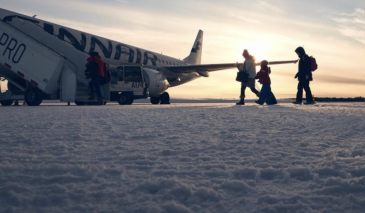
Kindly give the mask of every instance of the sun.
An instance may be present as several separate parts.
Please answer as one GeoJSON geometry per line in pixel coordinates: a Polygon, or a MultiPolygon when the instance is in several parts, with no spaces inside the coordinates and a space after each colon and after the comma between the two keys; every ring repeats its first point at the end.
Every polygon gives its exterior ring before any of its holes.
{"type": "Polygon", "coordinates": [[[254,56],[257,62],[264,60],[268,60],[266,58],[267,47],[262,43],[258,42],[246,42],[248,43],[243,42],[240,46],[242,47],[242,51],[239,56],[239,61],[241,61],[243,60],[242,55],[243,50],[246,49],[249,51],[250,55],[254,56]]]}

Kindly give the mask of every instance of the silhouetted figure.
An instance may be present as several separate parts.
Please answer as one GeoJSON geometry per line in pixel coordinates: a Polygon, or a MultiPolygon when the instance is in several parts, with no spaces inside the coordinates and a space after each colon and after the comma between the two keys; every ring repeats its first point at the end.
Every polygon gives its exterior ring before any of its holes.
{"type": "Polygon", "coordinates": [[[241,65],[237,63],[236,65],[240,72],[247,72],[249,75],[247,82],[242,82],[241,85],[240,101],[237,103],[235,104],[240,105],[244,105],[245,103],[245,93],[246,87],[249,87],[250,88],[252,92],[256,94],[256,96],[259,96],[259,92],[255,87],[255,81],[256,71],[255,58],[251,55],[249,53],[246,49],[243,52],[242,56],[245,58],[243,65],[241,65]]]}
{"type": "Polygon", "coordinates": [[[271,80],[269,76],[271,72],[270,66],[269,68],[268,66],[268,61],[265,60],[261,62],[261,68],[259,72],[257,74],[255,78],[255,79],[259,79],[259,83],[263,84],[260,92],[259,100],[254,102],[258,103],[256,104],[262,105],[266,102],[267,105],[272,105],[277,104],[276,98],[272,92],[271,87],[271,80]]]}
{"type": "Polygon", "coordinates": [[[100,83],[104,77],[104,63],[97,52],[92,52],[87,60],[88,61],[86,65],[85,76],[86,74],[87,78],[91,78],[91,80],[89,83],[90,96],[88,100],[94,100],[95,98],[95,93],[97,96],[98,102],[102,102],[103,100],[103,95],[100,83]]]}
{"type": "Polygon", "coordinates": [[[297,90],[298,89],[296,97],[296,101],[292,103],[295,104],[302,104],[303,90],[304,89],[306,93],[306,103],[304,104],[316,104],[313,100],[313,98],[309,84],[313,80],[311,68],[311,62],[310,58],[302,47],[298,47],[295,51],[300,59],[299,62],[298,68],[298,72],[295,76],[296,79],[297,77],[299,82],[297,90]]]}

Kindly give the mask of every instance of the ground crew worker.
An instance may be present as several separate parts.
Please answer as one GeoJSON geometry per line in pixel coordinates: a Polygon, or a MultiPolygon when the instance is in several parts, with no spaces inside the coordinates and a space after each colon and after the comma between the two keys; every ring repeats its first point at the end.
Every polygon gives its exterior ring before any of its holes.
{"type": "Polygon", "coordinates": [[[86,65],[85,76],[86,74],[87,78],[91,78],[91,80],[89,83],[90,96],[87,100],[95,100],[95,94],[96,94],[98,102],[103,102],[103,93],[102,89],[100,85],[101,79],[105,78],[104,77],[104,63],[101,58],[97,52],[92,52],[87,60],[88,61],[86,65]]]}

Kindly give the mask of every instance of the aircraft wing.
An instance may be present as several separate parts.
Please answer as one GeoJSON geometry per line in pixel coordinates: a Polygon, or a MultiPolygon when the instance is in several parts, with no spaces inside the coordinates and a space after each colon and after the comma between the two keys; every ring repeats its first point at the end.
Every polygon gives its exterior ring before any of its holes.
{"type": "Polygon", "coordinates": [[[176,73],[187,73],[199,71],[208,71],[208,72],[221,70],[234,68],[236,67],[236,63],[229,63],[225,64],[210,64],[194,65],[190,65],[172,66],[164,66],[164,68],[176,73]]]}
{"type": "MultiPolygon", "coordinates": [[[[172,72],[178,73],[182,73],[201,72],[208,72],[217,71],[221,70],[228,69],[236,68],[236,63],[227,63],[225,64],[211,64],[193,65],[173,66],[166,66],[162,67],[165,68],[172,72]]],[[[298,60],[294,60],[290,61],[275,61],[269,62],[269,66],[270,65],[284,64],[297,63],[298,60]]],[[[261,63],[259,62],[255,64],[258,66],[261,63]]]]}

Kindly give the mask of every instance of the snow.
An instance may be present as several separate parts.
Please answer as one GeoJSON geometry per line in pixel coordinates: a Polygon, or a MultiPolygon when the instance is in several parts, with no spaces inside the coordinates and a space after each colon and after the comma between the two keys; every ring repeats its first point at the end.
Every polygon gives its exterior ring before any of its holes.
{"type": "Polygon", "coordinates": [[[111,104],[104,106],[70,106],[51,103],[36,107],[0,107],[0,212],[141,212],[150,213],[235,212],[365,212],[365,143],[365,105],[361,103],[322,103],[312,106],[298,106],[285,103],[274,106],[260,106],[250,103],[245,106],[238,106],[228,103],[195,103],[154,106],[147,104],[137,104],[130,106],[111,104]]]}

